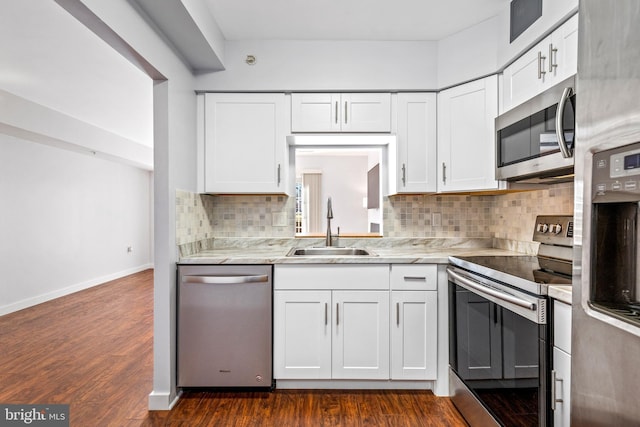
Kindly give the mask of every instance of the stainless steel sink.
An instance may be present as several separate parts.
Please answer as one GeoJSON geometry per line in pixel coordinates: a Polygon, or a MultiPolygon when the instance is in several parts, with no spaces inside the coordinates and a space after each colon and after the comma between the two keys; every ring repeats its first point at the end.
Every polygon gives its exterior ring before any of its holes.
{"type": "Polygon", "coordinates": [[[370,251],[361,248],[339,247],[308,247],[306,248],[293,248],[288,252],[287,256],[375,256],[375,254],[370,251]]]}

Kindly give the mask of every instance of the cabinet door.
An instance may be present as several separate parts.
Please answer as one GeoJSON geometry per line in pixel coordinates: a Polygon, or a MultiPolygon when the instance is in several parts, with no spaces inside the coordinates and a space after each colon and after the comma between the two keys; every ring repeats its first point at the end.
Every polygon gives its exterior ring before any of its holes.
{"type": "Polygon", "coordinates": [[[498,183],[495,179],[495,119],[497,115],[497,76],[494,75],[443,91],[438,94],[438,192],[448,192],[498,189],[498,183]]]}
{"type": "Polygon", "coordinates": [[[435,192],[437,188],[437,163],[436,152],[437,148],[436,111],[436,93],[399,93],[397,97],[397,141],[398,163],[397,189],[399,193],[414,193],[435,192]]]}
{"type": "Polygon", "coordinates": [[[205,191],[209,193],[286,193],[287,146],[286,144],[287,118],[285,94],[205,94],[205,191]]]}
{"type": "Polygon", "coordinates": [[[333,291],[333,325],[334,329],[332,344],[332,378],[337,379],[389,379],[389,291],[333,291]]]}
{"type": "Polygon", "coordinates": [[[503,342],[503,377],[509,379],[539,378],[539,343],[537,339],[533,340],[530,337],[537,337],[537,333],[538,325],[535,323],[507,310],[502,310],[502,318],[503,328],[502,332],[503,342]]]}
{"type": "Polygon", "coordinates": [[[551,34],[528,51],[506,68],[503,73],[503,112],[516,106],[541,93],[548,88],[575,74],[577,70],[578,17],[576,14],[551,34]]]}
{"type": "Polygon", "coordinates": [[[464,290],[456,290],[456,317],[457,357],[458,373],[466,380],[498,379],[502,378],[502,352],[501,321],[499,317],[500,308],[495,304],[471,292],[464,290]]]}
{"type": "Polygon", "coordinates": [[[389,93],[346,93],[342,94],[330,93],[297,93],[291,95],[292,103],[292,132],[391,132],[391,97],[389,93]]]}
{"type": "Polygon", "coordinates": [[[342,124],[341,128],[343,132],[391,132],[391,95],[388,93],[346,93],[341,95],[341,116],[340,120],[342,124]]]}
{"type": "Polygon", "coordinates": [[[331,379],[331,291],[274,291],[274,376],[278,379],[331,379]]]}
{"type": "Polygon", "coordinates": [[[435,380],[437,376],[437,291],[392,291],[391,296],[391,378],[399,380],[435,380]]]}
{"type": "Polygon", "coordinates": [[[506,68],[503,73],[503,108],[505,112],[531,98],[542,91],[544,80],[546,77],[546,69],[548,52],[542,53],[550,43],[550,38],[547,38],[528,51],[506,68]]]}
{"type": "Polygon", "coordinates": [[[554,420],[554,426],[561,427],[566,427],[570,426],[570,414],[571,364],[571,356],[554,346],[553,351],[553,370],[551,387],[553,387],[552,400],[552,404],[554,420]]]}
{"type": "Polygon", "coordinates": [[[578,16],[576,15],[552,33],[549,48],[549,67],[547,70],[554,80],[549,83],[555,84],[577,73],[578,30],[578,16]]]}
{"type": "Polygon", "coordinates": [[[291,128],[292,132],[339,132],[341,129],[341,109],[340,94],[328,93],[295,93],[291,95],[292,109],[292,118],[291,128]]]}

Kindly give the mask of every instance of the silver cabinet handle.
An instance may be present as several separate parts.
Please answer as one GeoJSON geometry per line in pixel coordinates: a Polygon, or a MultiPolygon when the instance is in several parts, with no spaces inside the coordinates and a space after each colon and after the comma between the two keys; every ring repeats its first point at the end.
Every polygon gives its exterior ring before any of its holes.
{"type": "Polygon", "coordinates": [[[347,111],[347,101],[345,101],[344,106],[344,122],[346,125],[348,121],[347,116],[348,118],[347,111]]]}
{"type": "Polygon", "coordinates": [[[336,324],[338,327],[339,323],[339,303],[336,303],[336,324]]]}
{"type": "Polygon", "coordinates": [[[328,324],[328,303],[325,303],[324,318],[325,316],[325,326],[329,325],[328,324]]]}
{"type": "Polygon", "coordinates": [[[335,104],[335,123],[338,124],[339,117],[338,106],[338,101],[336,101],[335,104]]]}
{"type": "Polygon", "coordinates": [[[550,43],[549,46],[549,67],[548,71],[552,73],[555,70],[553,69],[558,67],[557,62],[555,62],[554,61],[554,56],[556,60],[557,61],[557,48],[554,48],[552,43],[550,43]]]}
{"type": "Polygon", "coordinates": [[[182,283],[215,284],[234,284],[251,283],[268,282],[269,279],[267,275],[241,276],[243,275],[233,276],[203,276],[192,275],[188,276],[182,276],[182,283]]]}
{"type": "Polygon", "coordinates": [[[564,135],[563,122],[564,111],[566,103],[572,94],[572,88],[569,87],[564,89],[556,111],[556,134],[558,141],[559,147],[564,158],[568,158],[572,157],[571,151],[567,145],[564,135]]]}
{"type": "Polygon", "coordinates": [[[442,171],[443,179],[443,183],[446,184],[446,165],[443,161],[442,166],[442,171]]]}
{"type": "Polygon", "coordinates": [[[277,169],[277,186],[280,186],[281,180],[281,164],[278,164],[277,169]]]}
{"type": "Polygon", "coordinates": [[[404,276],[404,280],[407,281],[426,281],[426,277],[422,276],[404,276]]]}
{"type": "Polygon", "coordinates": [[[557,374],[555,370],[552,370],[551,377],[551,403],[552,409],[554,412],[557,408],[556,402],[557,403],[563,403],[563,399],[557,397],[557,390],[556,385],[558,382],[563,383],[563,379],[559,378],[557,378],[557,374]]]}
{"type": "Polygon", "coordinates": [[[538,55],[538,79],[542,79],[545,73],[547,72],[544,70],[544,66],[543,64],[546,57],[542,55],[542,54],[539,50],[538,55]]]}
{"type": "Polygon", "coordinates": [[[400,305],[398,301],[396,304],[396,323],[398,327],[400,324],[400,305]]]}
{"type": "Polygon", "coordinates": [[[403,186],[406,186],[406,167],[404,163],[403,162],[402,169],[402,180],[403,186]]]}

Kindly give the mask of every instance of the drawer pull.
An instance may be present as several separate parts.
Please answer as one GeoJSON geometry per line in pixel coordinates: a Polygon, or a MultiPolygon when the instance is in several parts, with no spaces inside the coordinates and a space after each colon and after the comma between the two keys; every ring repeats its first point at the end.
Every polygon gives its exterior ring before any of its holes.
{"type": "Polygon", "coordinates": [[[424,276],[404,276],[404,280],[409,281],[425,281],[426,283],[426,277],[424,276]]]}

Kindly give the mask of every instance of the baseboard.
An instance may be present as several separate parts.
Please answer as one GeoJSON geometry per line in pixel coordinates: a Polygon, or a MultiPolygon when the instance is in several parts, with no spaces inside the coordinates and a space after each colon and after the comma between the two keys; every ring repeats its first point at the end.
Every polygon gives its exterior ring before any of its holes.
{"type": "Polygon", "coordinates": [[[384,380],[286,380],[278,379],[276,382],[276,389],[339,389],[362,390],[433,390],[434,386],[434,381],[384,380]]]}
{"type": "Polygon", "coordinates": [[[170,410],[173,408],[180,398],[182,392],[178,390],[178,394],[172,397],[171,393],[164,393],[150,392],[148,400],[148,411],[170,410]]]}
{"type": "Polygon", "coordinates": [[[152,263],[149,263],[96,278],[43,294],[39,295],[6,305],[0,307],[0,316],[15,312],[27,308],[70,294],[96,286],[133,274],[149,269],[154,267],[152,263]]]}

